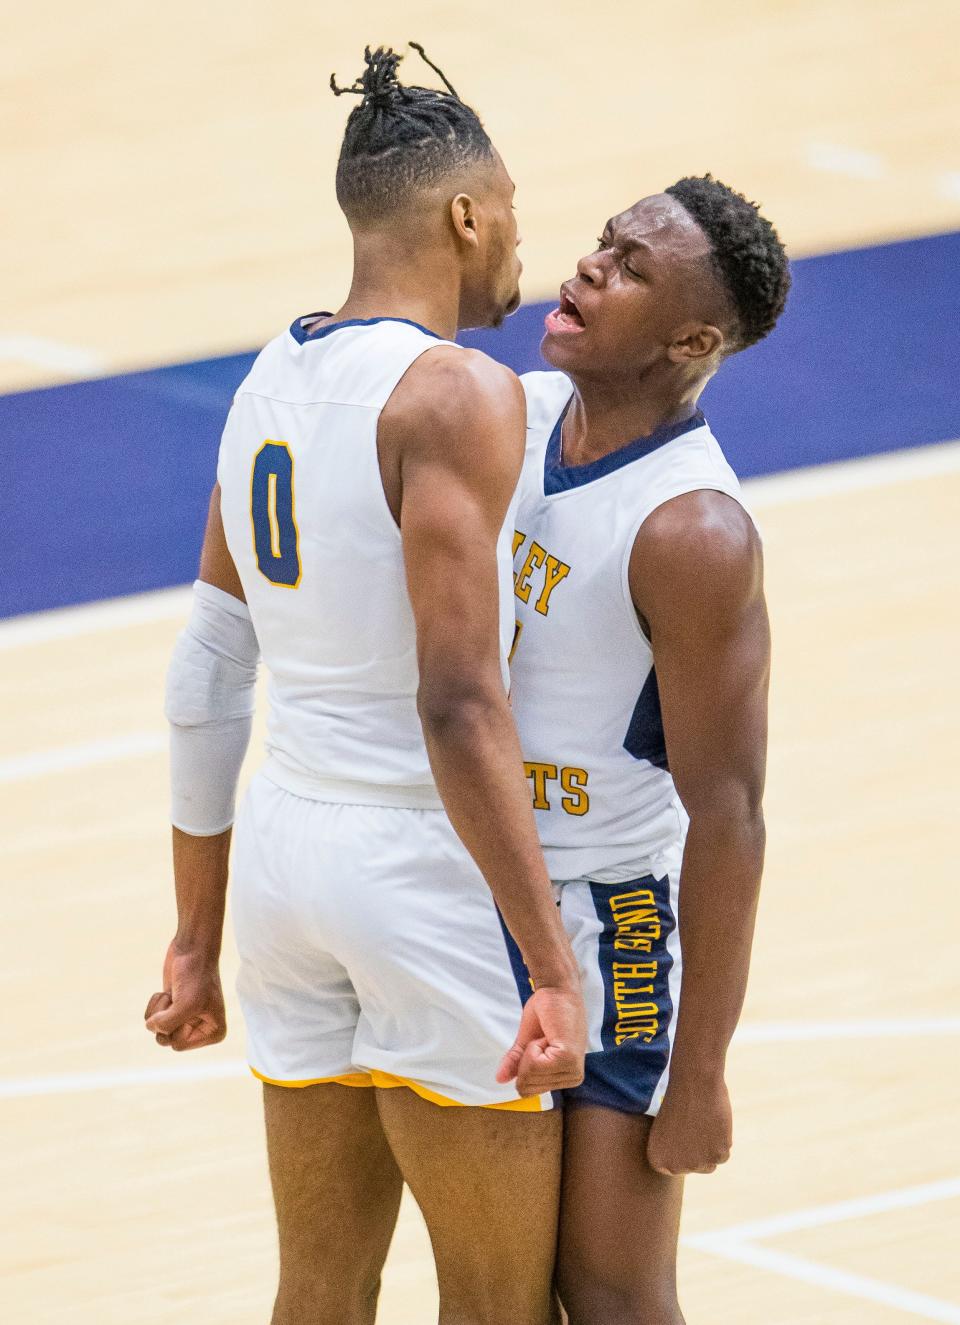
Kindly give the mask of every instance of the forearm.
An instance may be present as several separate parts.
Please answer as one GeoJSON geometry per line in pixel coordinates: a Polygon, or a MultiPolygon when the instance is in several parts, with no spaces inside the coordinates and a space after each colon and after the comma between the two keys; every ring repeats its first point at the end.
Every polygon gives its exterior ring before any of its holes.
{"type": "Polygon", "coordinates": [[[718,814],[692,815],[681,872],[679,927],[683,962],[679,1015],[671,1065],[671,1085],[711,1076],[722,1076],[727,1049],[737,1024],[745,996],[766,837],[761,813],[738,816],[718,814]]]}
{"type": "Polygon", "coordinates": [[[537,834],[519,744],[506,697],[495,696],[421,707],[421,718],[433,773],[452,824],[486,879],[507,926],[519,947],[535,985],[575,984],[577,967],[560,920],[537,834]]]}
{"type": "Polygon", "coordinates": [[[228,862],[232,828],[214,836],[193,836],[173,827],[172,842],[178,924],[174,943],[179,951],[196,953],[214,962],[218,959],[222,941],[228,874],[228,862]]]}

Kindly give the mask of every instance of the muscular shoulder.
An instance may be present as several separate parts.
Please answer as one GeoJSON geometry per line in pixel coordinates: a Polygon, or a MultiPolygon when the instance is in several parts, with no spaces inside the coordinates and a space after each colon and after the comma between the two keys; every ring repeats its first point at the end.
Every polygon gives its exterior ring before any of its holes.
{"type": "Polygon", "coordinates": [[[695,611],[705,623],[737,612],[762,595],[762,547],[757,530],[746,510],[733,498],[721,492],[701,490],[683,494],[659,506],[642,525],[631,553],[629,578],[634,603],[644,619],[670,611],[672,603],[685,612],[695,611]]]}
{"type": "Polygon", "coordinates": [[[418,446],[428,448],[454,440],[458,442],[496,440],[505,435],[514,437],[519,457],[525,421],[524,395],[518,379],[510,370],[480,352],[447,346],[439,346],[420,357],[406,374],[383,411],[381,422],[395,437],[416,441],[418,446]]]}

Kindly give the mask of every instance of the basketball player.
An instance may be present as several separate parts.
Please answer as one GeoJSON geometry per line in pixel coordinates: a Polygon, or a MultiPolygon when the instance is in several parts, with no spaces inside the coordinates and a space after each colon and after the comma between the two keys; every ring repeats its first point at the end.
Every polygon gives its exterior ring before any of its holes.
{"type": "Polygon", "coordinates": [[[612,218],[547,319],[542,355],[561,372],[527,374],[528,441],[515,534],[517,630],[512,665],[513,705],[547,861],[581,971],[589,1018],[585,1082],[565,1094],[565,1144],[558,1284],[571,1325],[677,1325],[676,1246],[684,1173],[709,1173],[729,1156],[732,1126],[723,1063],[744,996],[764,846],[762,813],[769,650],[759,535],[741,502],[739,486],[696,403],[726,358],[765,337],[784,307],[789,281],[785,254],[771,225],[741,196],[708,176],[686,179],[612,218]]]}
{"type": "Polygon", "coordinates": [[[519,303],[513,184],[477,117],[455,94],[400,85],[393,51],[368,52],[363,77],[347,90],[362,98],[349,117],[337,172],[337,196],[352,230],[356,260],[350,294],[338,313],[305,316],[263,350],[236,395],[223,436],[191,621],[175,650],[168,683],[178,930],[145,1017],[160,1044],[183,1050],[222,1040],[225,1030],[218,966],[236,783],[248,738],[258,655],[271,670],[268,760],[253,782],[238,823],[232,898],[250,1065],[263,1084],[270,1169],[280,1236],[280,1280],[273,1325],[353,1325],[374,1321],[380,1276],[406,1178],[425,1216],[437,1262],[443,1322],[542,1325],[549,1316],[559,1197],[561,1123],[549,1094],[581,1080],[585,1034],[577,968],[552,897],[506,697],[506,651],[511,639],[511,504],[523,459],[524,399],[518,380],[491,360],[450,343],[459,326],[496,325],[519,303]],[[497,906],[537,986],[523,1009],[497,906]]]}

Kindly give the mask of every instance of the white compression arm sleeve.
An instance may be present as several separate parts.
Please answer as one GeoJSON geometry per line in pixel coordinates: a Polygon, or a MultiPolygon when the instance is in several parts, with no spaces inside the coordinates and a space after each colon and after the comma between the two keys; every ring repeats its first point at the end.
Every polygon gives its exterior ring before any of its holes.
{"type": "Polygon", "coordinates": [[[225,831],[233,823],[238,779],[252,727],[259,648],[248,607],[238,599],[202,581],[196,581],[192,614],[174,649],[167,676],[165,713],[170,725],[171,820],[174,826],[194,836],[211,836],[225,831]]]}

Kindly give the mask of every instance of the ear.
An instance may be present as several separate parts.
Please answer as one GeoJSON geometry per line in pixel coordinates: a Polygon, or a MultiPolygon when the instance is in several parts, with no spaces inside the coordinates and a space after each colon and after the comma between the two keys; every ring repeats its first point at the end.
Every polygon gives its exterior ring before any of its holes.
{"type": "Polygon", "coordinates": [[[719,328],[712,324],[690,323],[680,327],[667,352],[670,360],[678,364],[711,358],[723,348],[724,337],[719,328]]]}
{"type": "Polygon", "coordinates": [[[450,205],[450,214],[455,233],[459,239],[474,247],[478,246],[478,227],[477,206],[474,200],[468,195],[462,193],[455,196],[450,205]]]}

